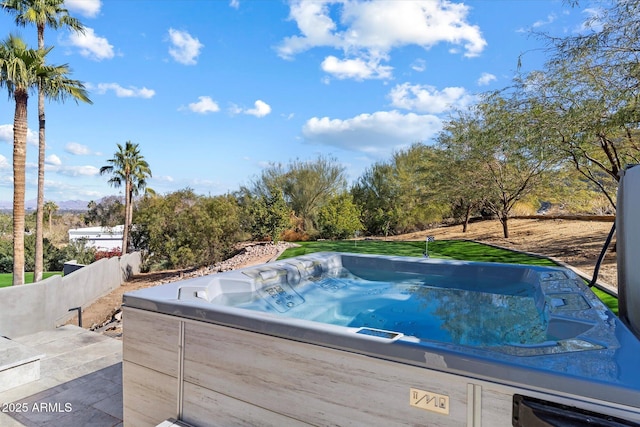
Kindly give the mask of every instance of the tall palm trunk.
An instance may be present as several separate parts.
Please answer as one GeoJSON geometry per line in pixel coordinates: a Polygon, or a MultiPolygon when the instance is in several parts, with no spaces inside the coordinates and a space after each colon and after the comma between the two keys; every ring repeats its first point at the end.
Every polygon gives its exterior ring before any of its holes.
{"type": "MultiPolygon", "coordinates": [[[[129,204],[128,225],[128,229],[127,233],[128,237],[130,235],[133,221],[133,202],[134,190],[133,185],[132,183],[129,198],[129,204]]],[[[128,249],[128,241],[127,239],[127,251],[128,249]]],[[[123,254],[125,253],[127,252],[123,252],[123,254]]]]}
{"type": "MultiPolygon", "coordinates": [[[[38,86],[38,107],[39,129],[39,142],[37,191],[36,231],[35,248],[34,282],[41,281],[43,276],[44,262],[43,234],[44,210],[44,180],[45,158],[45,149],[46,145],[45,140],[45,99],[44,92],[40,84],[38,86]]],[[[37,24],[38,42],[38,49],[44,49],[44,24],[37,24]]]]}
{"type": "Polygon", "coordinates": [[[132,185],[131,181],[127,178],[125,185],[125,217],[123,231],[123,236],[122,253],[123,255],[127,253],[128,239],[129,229],[131,221],[130,212],[131,199],[132,191],[132,185]]]}
{"type": "Polygon", "coordinates": [[[25,207],[24,203],[25,195],[25,175],[26,153],[27,125],[27,106],[28,94],[25,88],[17,88],[14,94],[15,103],[14,126],[13,167],[14,190],[13,199],[13,252],[14,256],[13,265],[13,285],[19,285],[24,284],[24,273],[25,259],[24,240],[25,218],[25,207]]]}
{"type": "Polygon", "coordinates": [[[39,134],[38,172],[37,194],[36,229],[34,277],[34,282],[41,281],[43,276],[44,264],[43,234],[44,210],[44,180],[45,158],[45,123],[44,100],[44,94],[39,86],[38,95],[39,134]]]}

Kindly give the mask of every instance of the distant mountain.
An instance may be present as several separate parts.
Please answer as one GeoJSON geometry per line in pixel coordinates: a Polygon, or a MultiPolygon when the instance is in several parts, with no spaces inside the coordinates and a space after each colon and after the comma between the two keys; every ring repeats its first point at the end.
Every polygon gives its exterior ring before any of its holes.
{"type": "Polygon", "coordinates": [[[87,211],[88,210],[87,206],[90,201],[76,200],[69,200],[55,203],[59,206],[59,210],[87,211]]]}
{"type": "MultiPolygon", "coordinates": [[[[81,200],[70,200],[66,201],[58,201],[54,202],[58,205],[60,211],[84,211],[88,210],[87,206],[89,202],[81,200]]],[[[13,207],[12,201],[0,201],[0,210],[6,211],[7,210],[11,211],[13,207]]],[[[27,210],[35,210],[37,206],[37,200],[35,199],[25,201],[25,206],[27,210]]]]}

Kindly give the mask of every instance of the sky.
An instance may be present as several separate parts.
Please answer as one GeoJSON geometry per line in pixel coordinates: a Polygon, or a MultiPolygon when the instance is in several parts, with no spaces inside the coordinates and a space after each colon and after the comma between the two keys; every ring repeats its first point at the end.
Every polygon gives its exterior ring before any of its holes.
{"type": "MultiPolygon", "coordinates": [[[[154,175],[147,184],[160,195],[187,188],[205,196],[232,192],[256,179],[268,164],[331,157],[343,166],[350,184],[375,162],[388,161],[393,153],[419,141],[430,145],[450,114],[473,103],[480,93],[507,87],[518,70],[519,57],[523,71],[543,68],[546,42],[531,32],[543,32],[556,36],[576,35],[593,12],[588,0],[573,8],[560,0],[478,0],[461,2],[440,0],[322,1],[316,0],[66,0],[65,6],[86,28],[84,34],[46,28],[45,43],[54,47],[47,58],[49,64],[69,64],[73,78],[84,82],[94,104],[46,102],[46,148],[45,201],[96,200],[109,195],[122,195],[123,188],[112,188],[98,171],[127,140],[138,144],[154,175]]],[[[13,99],[0,101],[0,202],[12,201],[13,99]]],[[[37,95],[33,92],[29,100],[29,132],[27,154],[27,200],[36,199],[37,159],[37,95]]],[[[35,27],[16,28],[12,15],[0,10],[0,26],[3,39],[11,33],[19,34],[31,47],[37,47],[35,27]]]]}

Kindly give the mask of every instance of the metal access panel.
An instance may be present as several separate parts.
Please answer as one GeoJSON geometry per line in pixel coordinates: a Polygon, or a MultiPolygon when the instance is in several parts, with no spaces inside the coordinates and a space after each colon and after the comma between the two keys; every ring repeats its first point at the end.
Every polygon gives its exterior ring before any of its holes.
{"type": "Polygon", "coordinates": [[[620,317],[637,337],[640,337],[640,166],[634,166],[626,169],[622,174],[618,190],[616,219],[617,237],[618,285],[619,299],[619,313],[620,317]]]}

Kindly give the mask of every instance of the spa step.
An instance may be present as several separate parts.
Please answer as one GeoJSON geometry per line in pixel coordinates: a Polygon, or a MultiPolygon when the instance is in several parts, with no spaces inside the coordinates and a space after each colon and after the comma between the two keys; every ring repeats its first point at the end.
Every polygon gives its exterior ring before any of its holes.
{"type": "Polygon", "coordinates": [[[44,357],[43,354],[29,347],[4,337],[0,337],[0,392],[40,379],[40,359],[44,357]]]}

